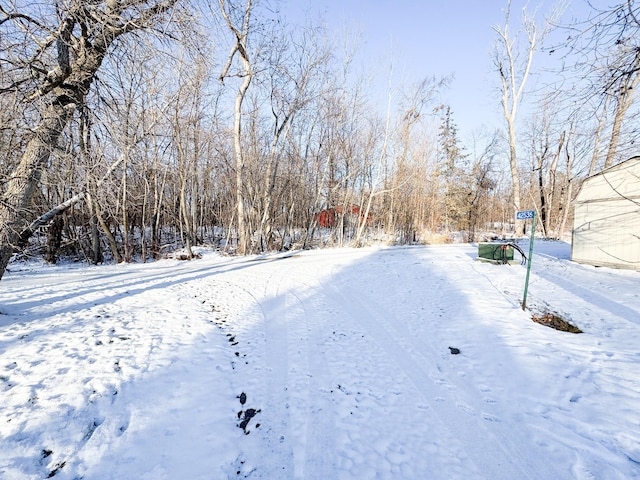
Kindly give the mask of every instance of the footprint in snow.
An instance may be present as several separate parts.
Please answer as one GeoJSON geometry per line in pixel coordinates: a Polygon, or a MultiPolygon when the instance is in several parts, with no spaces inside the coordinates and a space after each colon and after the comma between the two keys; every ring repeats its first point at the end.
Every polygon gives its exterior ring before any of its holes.
{"type": "MultiPolygon", "coordinates": [[[[256,414],[262,411],[258,409],[249,408],[245,411],[242,410],[238,412],[237,416],[240,422],[236,425],[243,430],[247,436],[250,432],[247,428],[252,418],[256,416],[256,414]]],[[[242,406],[244,406],[247,400],[247,395],[243,392],[237,396],[242,406]]],[[[258,428],[261,424],[256,423],[255,427],[258,428]]]]}

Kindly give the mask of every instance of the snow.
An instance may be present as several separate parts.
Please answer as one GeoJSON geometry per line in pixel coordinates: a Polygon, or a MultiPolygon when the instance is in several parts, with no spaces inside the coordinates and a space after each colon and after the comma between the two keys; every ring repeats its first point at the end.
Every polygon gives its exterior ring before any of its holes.
{"type": "Polygon", "coordinates": [[[526,269],[519,265],[496,265],[476,261],[476,245],[457,245],[308,251],[240,258],[202,251],[202,259],[93,267],[74,265],[12,264],[0,285],[0,478],[5,479],[352,479],[640,479],[640,318],[639,273],[572,264],[567,243],[537,240],[535,246],[527,304],[530,311],[520,309],[526,269]],[[580,334],[561,332],[530,321],[532,313],[555,313],[584,331],[580,334]]]}

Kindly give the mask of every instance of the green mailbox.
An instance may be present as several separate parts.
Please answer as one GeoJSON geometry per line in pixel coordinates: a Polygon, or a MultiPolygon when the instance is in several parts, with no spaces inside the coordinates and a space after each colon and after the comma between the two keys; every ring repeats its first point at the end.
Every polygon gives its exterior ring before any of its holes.
{"type": "Polygon", "coordinates": [[[511,245],[504,243],[478,243],[478,259],[492,261],[498,263],[507,263],[514,260],[514,250],[511,245]]]}

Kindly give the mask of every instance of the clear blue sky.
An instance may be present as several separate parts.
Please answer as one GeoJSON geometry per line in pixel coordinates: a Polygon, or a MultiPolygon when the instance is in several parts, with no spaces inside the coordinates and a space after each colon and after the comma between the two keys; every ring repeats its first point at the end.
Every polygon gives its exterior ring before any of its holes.
{"type": "MultiPolygon", "coordinates": [[[[454,75],[454,79],[442,100],[451,106],[454,120],[458,125],[461,136],[466,137],[483,124],[491,128],[503,127],[498,89],[499,79],[493,68],[491,53],[497,36],[491,27],[504,25],[507,0],[286,0],[282,7],[283,14],[298,16],[305,10],[322,15],[338,34],[346,29],[362,32],[360,60],[374,70],[381,90],[386,89],[390,61],[393,57],[395,83],[402,81],[417,81],[425,77],[454,75]]],[[[528,11],[538,10],[543,13],[558,2],[551,0],[536,1],[513,0],[511,20],[520,21],[522,7],[527,5],[528,11]]],[[[572,0],[581,10],[586,11],[585,0],[572,0]]],[[[539,60],[544,61],[544,53],[539,53],[539,60]]],[[[567,15],[578,14],[569,10],[567,15]]]]}

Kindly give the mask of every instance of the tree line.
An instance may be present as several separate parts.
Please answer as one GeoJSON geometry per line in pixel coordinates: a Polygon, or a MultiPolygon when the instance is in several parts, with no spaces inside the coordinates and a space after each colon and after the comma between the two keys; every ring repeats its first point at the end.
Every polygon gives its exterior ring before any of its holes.
{"type": "Polygon", "coordinates": [[[319,24],[293,25],[270,4],[247,0],[187,3],[173,0],[11,1],[0,5],[0,273],[16,253],[35,252],[53,262],[61,255],[73,255],[91,262],[146,260],[181,248],[190,259],[195,245],[206,244],[239,254],[328,245],[465,241],[477,241],[485,231],[514,235],[514,213],[527,203],[538,210],[543,235],[558,239],[571,223],[571,202],[583,178],[628,156],[636,139],[634,97],[639,61],[637,8],[628,1],[560,28],[555,15],[541,20],[523,9],[521,19],[511,14],[511,1],[505,5],[505,24],[497,27],[493,64],[505,119],[505,131],[475,133],[469,141],[461,141],[453,110],[439,100],[450,79],[436,76],[389,88],[387,110],[376,108],[365,76],[356,72],[357,49],[345,48],[319,24]],[[535,55],[560,57],[564,68],[555,75],[564,82],[546,85],[533,95],[525,118],[519,111],[535,55]]]}

